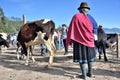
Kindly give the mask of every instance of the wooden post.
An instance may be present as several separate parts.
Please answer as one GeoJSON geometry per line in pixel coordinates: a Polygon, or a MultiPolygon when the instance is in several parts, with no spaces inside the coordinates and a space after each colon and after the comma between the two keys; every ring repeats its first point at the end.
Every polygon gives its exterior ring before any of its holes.
{"type": "Polygon", "coordinates": [[[117,56],[119,59],[120,55],[120,34],[117,34],[117,56]]]}
{"type": "Polygon", "coordinates": [[[26,17],[23,13],[23,24],[26,24],[26,17]]]}

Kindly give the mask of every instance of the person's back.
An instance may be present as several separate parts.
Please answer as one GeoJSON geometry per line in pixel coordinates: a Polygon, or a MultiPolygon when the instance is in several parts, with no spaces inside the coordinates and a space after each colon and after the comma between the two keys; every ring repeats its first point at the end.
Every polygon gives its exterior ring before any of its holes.
{"type": "Polygon", "coordinates": [[[82,79],[86,80],[86,76],[91,77],[92,77],[92,62],[96,59],[96,55],[94,47],[95,47],[94,42],[94,31],[98,31],[95,29],[97,29],[96,25],[97,27],[96,21],[92,18],[90,17],[92,16],[88,16],[88,11],[89,13],[90,8],[87,4],[86,2],[82,2],[80,5],[80,7],[78,9],[80,13],[75,14],[72,19],[68,30],[67,38],[66,42],[67,40],[66,44],[68,47],[68,45],[72,40],[73,44],[73,61],[75,62],[79,62],[79,63],[82,73],[83,74],[78,77],[80,78],[84,78],[82,79]],[[86,69],[85,64],[87,63],[88,65],[88,71],[86,74],[86,69]],[[94,23],[96,24],[93,24],[94,23]]]}

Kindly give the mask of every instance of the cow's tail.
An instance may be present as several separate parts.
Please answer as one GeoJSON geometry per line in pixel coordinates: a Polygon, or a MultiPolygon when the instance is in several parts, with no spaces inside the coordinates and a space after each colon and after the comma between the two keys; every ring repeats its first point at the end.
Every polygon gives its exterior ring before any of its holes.
{"type": "Polygon", "coordinates": [[[50,36],[50,40],[52,48],[53,49],[55,54],[56,54],[56,47],[54,41],[54,37],[52,33],[50,36]]]}

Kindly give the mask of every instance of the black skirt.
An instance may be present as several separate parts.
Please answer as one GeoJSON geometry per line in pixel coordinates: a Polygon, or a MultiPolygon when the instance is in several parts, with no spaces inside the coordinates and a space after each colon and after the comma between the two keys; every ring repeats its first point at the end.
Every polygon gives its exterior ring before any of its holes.
{"type": "Polygon", "coordinates": [[[73,42],[73,61],[76,62],[85,63],[94,61],[96,59],[96,55],[95,48],[93,47],[89,47],[81,44],[77,42],[73,42]]]}

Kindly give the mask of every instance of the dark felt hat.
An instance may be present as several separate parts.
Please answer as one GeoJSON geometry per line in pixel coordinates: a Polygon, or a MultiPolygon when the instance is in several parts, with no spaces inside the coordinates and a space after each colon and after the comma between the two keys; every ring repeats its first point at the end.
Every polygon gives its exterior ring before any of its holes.
{"type": "Polygon", "coordinates": [[[90,8],[87,3],[88,2],[82,2],[78,8],[78,10],[83,9],[81,8],[86,8],[90,10],[90,8]]]}

